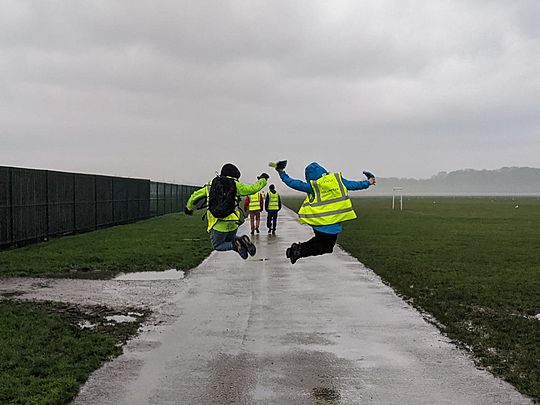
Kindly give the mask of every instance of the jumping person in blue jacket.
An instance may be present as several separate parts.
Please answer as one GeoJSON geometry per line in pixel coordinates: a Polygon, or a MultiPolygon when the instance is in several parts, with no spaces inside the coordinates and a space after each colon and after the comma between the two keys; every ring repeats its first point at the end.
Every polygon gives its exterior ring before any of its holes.
{"type": "Polygon", "coordinates": [[[336,243],[338,234],[342,231],[342,222],[355,219],[357,217],[348,194],[348,190],[359,190],[366,189],[376,183],[375,178],[371,177],[364,181],[353,181],[343,178],[340,172],[331,173],[314,161],[305,168],[305,174],[306,182],[289,177],[284,169],[276,168],[282,181],[288,186],[293,189],[307,193],[307,197],[300,208],[298,214],[300,223],[312,226],[315,234],[313,238],[303,243],[293,243],[286,251],[286,255],[293,265],[300,258],[331,253],[336,243]]]}

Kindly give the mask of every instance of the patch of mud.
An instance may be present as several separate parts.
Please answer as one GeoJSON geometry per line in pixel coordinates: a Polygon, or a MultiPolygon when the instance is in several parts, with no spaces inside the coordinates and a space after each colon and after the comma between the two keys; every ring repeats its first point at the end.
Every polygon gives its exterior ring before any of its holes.
{"type": "Polygon", "coordinates": [[[207,367],[210,371],[210,377],[208,381],[208,386],[205,392],[209,403],[231,404],[229,403],[246,404],[254,403],[253,398],[253,393],[257,379],[256,376],[255,357],[247,353],[242,353],[238,355],[233,355],[221,353],[208,362],[207,367]]]}
{"type": "Polygon", "coordinates": [[[38,289],[45,288],[52,288],[49,282],[45,281],[37,281],[33,283],[32,283],[31,287],[38,289]]]}
{"type": "Polygon", "coordinates": [[[69,320],[72,324],[76,324],[81,328],[101,328],[110,326],[110,318],[113,319],[117,317],[120,319],[128,318],[138,325],[144,321],[148,316],[150,311],[146,309],[134,308],[127,308],[123,310],[115,309],[100,305],[90,306],[85,306],[53,302],[44,302],[35,305],[46,305],[50,308],[49,311],[59,315],[69,320]],[[136,312],[141,315],[136,317],[127,314],[136,312]]]}
{"type": "Polygon", "coordinates": [[[340,392],[333,388],[323,387],[317,387],[312,390],[312,394],[314,398],[316,404],[326,404],[330,405],[339,403],[341,397],[340,392]]]}
{"type": "Polygon", "coordinates": [[[351,397],[342,393],[343,386],[351,379],[351,372],[355,372],[350,361],[338,357],[331,353],[318,351],[294,351],[277,355],[263,356],[258,356],[248,353],[231,354],[219,353],[209,360],[205,366],[210,372],[210,377],[207,381],[206,386],[195,388],[194,396],[205,403],[234,403],[241,404],[264,403],[335,405],[342,403],[351,403],[351,397]],[[263,370],[264,381],[257,380],[257,373],[263,370]],[[275,390],[276,385],[280,387],[279,391],[275,390]]]}
{"type": "Polygon", "coordinates": [[[97,325],[95,324],[93,324],[87,320],[83,320],[85,321],[81,321],[78,323],[78,327],[81,329],[92,329],[96,328],[97,325]]]}
{"type": "Polygon", "coordinates": [[[123,273],[114,278],[116,280],[120,280],[127,281],[125,280],[136,281],[140,281],[163,280],[179,280],[185,278],[185,272],[174,269],[170,269],[165,271],[155,271],[141,272],[127,273],[123,273]]]}
{"type": "Polygon", "coordinates": [[[8,292],[4,292],[0,294],[0,296],[4,297],[5,298],[9,298],[7,299],[14,297],[20,296],[20,295],[24,294],[23,292],[19,291],[12,291],[8,292]]]}

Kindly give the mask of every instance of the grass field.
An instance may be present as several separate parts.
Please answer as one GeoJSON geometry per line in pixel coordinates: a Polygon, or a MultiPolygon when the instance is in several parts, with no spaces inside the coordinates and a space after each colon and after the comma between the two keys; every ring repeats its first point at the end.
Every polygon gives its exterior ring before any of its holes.
{"type": "Polygon", "coordinates": [[[108,278],[120,272],[163,270],[173,268],[185,270],[195,267],[210,253],[211,249],[205,225],[201,220],[200,216],[188,217],[182,214],[171,214],[133,224],[113,227],[94,232],[66,237],[18,249],[0,251],[0,276],[34,276],[108,278]]]}
{"type": "MultiPolygon", "coordinates": [[[[120,345],[127,337],[136,332],[139,323],[129,323],[110,326],[103,321],[110,310],[106,308],[78,308],[61,304],[43,303],[25,303],[0,298],[0,404],[66,404],[78,393],[80,386],[92,371],[100,367],[105,360],[121,353],[120,345]],[[89,320],[98,326],[94,329],[80,329],[77,325],[81,318],[89,320]]],[[[205,224],[199,216],[187,217],[182,214],[173,214],[133,224],[63,238],[22,248],[0,252],[0,276],[35,276],[107,278],[121,272],[160,270],[172,268],[186,270],[197,266],[211,251],[205,224]]]]}
{"type": "MultiPolygon", "coordinates": [[[[391,210],[391,198],[354,198],[354,204],[360,219],[346,223],[337,243],[378,274],[400,294],[408,299],[416,306],[433,315],[441,328],[447,335],[472,351],[479,364],[513,384],[522,392],[540,402],[540,320],[535,318],[540,311],[540,198],[475,198],[429,197],[405,198],[403,212],[391,210]]],[[[302,200],[292,199],[285,202],[292,208],[297,208],[302,200]]]]}
{"type": "Polygon", "coordinates": [[[8,301],[0,301],[0,378],[0,404],[30,404],[37,405],[66,404],[76,396],[80,386],[94,369],[99,368],[104,361],[121,353],[119,345],[136,331],[144,316],[136,322],[115,325],[103,324],[103,315],[108,311],[101,307],[84,309],[57,303],[27,303],[8,301]],[[81,317],[92,320],[97,326],[93,329],[81,329],[76,323],[81,317]]]}

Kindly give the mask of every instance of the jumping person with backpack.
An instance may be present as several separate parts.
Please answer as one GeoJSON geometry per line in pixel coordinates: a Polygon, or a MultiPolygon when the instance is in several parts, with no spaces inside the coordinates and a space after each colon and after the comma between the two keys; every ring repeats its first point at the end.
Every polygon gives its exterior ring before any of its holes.
{"type": "Polygon", "coordinates": [[[286,256],[293,264],[300,258],[331,253],[336,243],[338,234],[342,232],[342,222],[356,219],[357,217],[348,194],[348,190],[359,190],[366,189],[376,183],[374,175],[368,172],[364,172],[368,180],[360,181],[353,181],[343,178],[341,172],[330,173],[316,162],[309,164],[305,169],[305,175],[306,181],[290,178],[285,171],[285,160],[271,166],[276,168],[282,181],[291,188],[308,194],[298,212],[299,223],[310,225],[314,232],[314,237],[305,242],[292,244],[286,251],[286,256]]]}
{"type": "Polygon", "coordinates": [[[243,259],[247,259],[248,255],[255,256],[256,248],[247,235],[237,237],[237,230],[243,221],[243,216],[238,206],[241,197],[256,193],[266,186],[268,174],[262,173],[258,178],[258,182],[251,184],[246,184],[239,182],[240,172],[235,165],[228,163],[222,167],[220,175],[216,177],[191,195],[186,204],[185,211],[186,215],[192,215],[196,205],[205,200],[208,206],[206,216],[208,224],[207,228],[213,248],[217,251],[224,251],[235,250],[243,259]]]}

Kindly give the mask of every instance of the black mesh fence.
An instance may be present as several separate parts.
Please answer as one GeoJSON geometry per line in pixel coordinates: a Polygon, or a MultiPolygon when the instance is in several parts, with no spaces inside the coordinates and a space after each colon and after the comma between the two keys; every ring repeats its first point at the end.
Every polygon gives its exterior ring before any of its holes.
{"type": "Polygon", "coordinates": [[[151,182],[149,186],[150,193],[149,207],[151,216],[163,215],[169,213],[183,211],[189,197],[198,187],[165,183],[151,182]]]}
{"type": "Polygon", "coordinates": [[[133,222],[150,217],[183,210],[188,197],[197,188],[192,186],[150,182],[149,180],[19,168],[5,167],[0,166],[0,246],[20,245],[58,236],[80,232],[84,232],[115,225],[133,222]]]}
{"type": "Polygon", "coordinates": [[[0,244],[5,243],[3,244],[9,243],[12,239],[12,219],[11,196],[11,172],[9,168],[4,167],[0,167],[0,244]]]}

